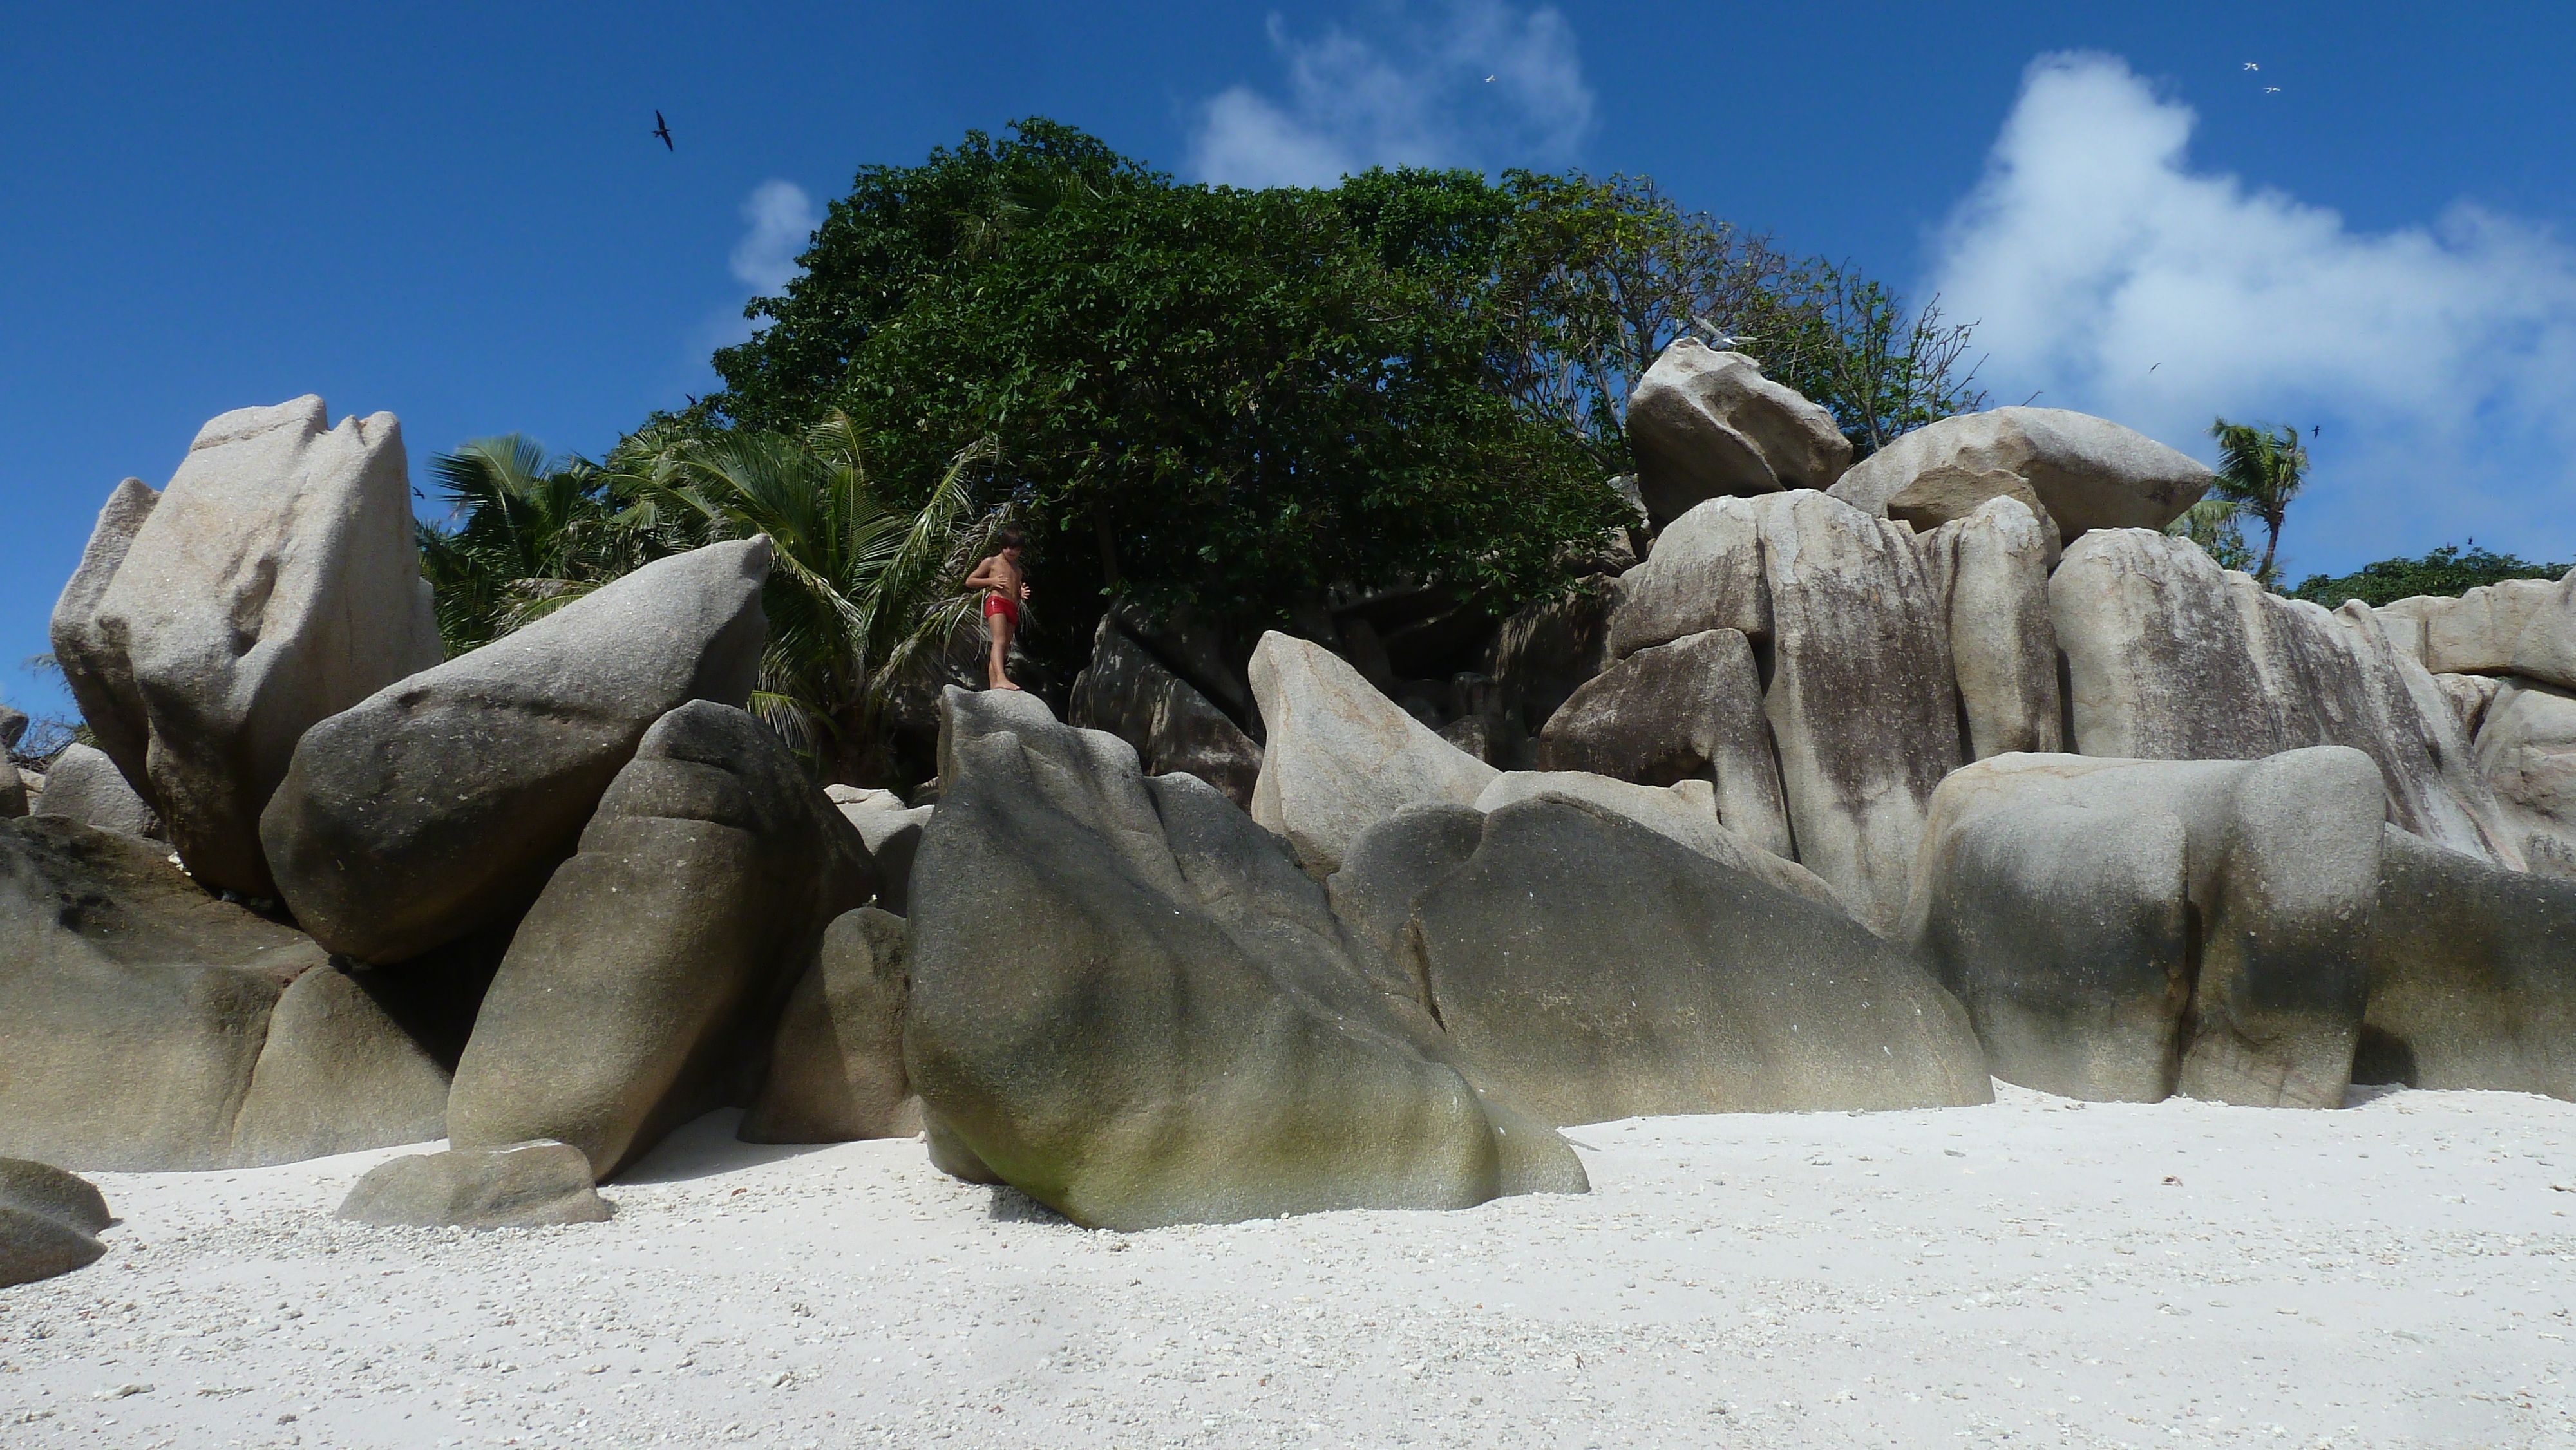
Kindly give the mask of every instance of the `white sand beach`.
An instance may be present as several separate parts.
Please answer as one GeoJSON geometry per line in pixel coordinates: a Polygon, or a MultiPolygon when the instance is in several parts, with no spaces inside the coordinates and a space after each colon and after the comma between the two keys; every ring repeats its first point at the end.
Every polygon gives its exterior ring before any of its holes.
{"type": "Polygon", "coordinates": [[[1596,1184],[1590,1196],[1512,1198],[1460,1213],[1354,1212],[1123,1235],[1079,1230],[1012,1193],[946,1180],[911,1140],[786,1149],[735,1143],[727,1113],[689,1127],[608,1194],[614,1222],[537,1230],[379,1230],[334,1221],[340,1194],[395,1149],[246,1172],[96,1176],[122,1221],[92,1268],[0,1293],[0,1444],[11,1446],[1135,1446],[2576,1446],[2576,1104],[2511,1094],[2362,1090],[2346,1111],[2255,1110],[2189,1102],[2090,1106],[2003,1086],[1996,1106],[1942,1111],[1666,1118],[1571,1129],[1596,1184]]]}

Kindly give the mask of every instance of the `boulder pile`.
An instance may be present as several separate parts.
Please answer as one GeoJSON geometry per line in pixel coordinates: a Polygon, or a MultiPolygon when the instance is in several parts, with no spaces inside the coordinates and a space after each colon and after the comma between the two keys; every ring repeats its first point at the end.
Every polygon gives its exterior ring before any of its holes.
{"type": "MultiPolygon", "coordinates": [[[[685,1120],[732,1106],[754,1142],[913,1136],[948,1173],[1014,1187],[1080,1223],[1120,1229],[1354,1207],[1438,1208],[1587,1186],[1563,1127],[1638,1114],[1939,1107],[1987,1102],[1997,1078],[2083,1099],[2337,1107],[2355,1080],[2576,1095],[2576,578],[2333,611],[2276,597],[2161,531],[2210,481],[2191,459],[2101,419],[2024,407],[1943,420],[1858,461],[1830,417],[1735,354],[1679,343],[1640,381],[1629,417],[1638,511],[1577,590],[1500,620],[1434,582],[1335,591],[1269,632],[1111,608],[1059,713],[1036,692],[940,695],[935,791],[827,786],[746,708],[764,643],[768,540],[726,541],[651,564],[481,649],[441,660],[411,548],[400,430],[385,414],[337,425],[311,397],[210,422],[166,490],[120,484],[53,616],[54,643],[93,735],[0,802],[0,1151],[67,1169],[212,1169],[446,1138],[368,1174],[341,1209],[362,1223],[498,1226],[599,1220],[610,1181],[685,1120]]],[[[0,1267],[54,1273],[94,1258],[105,1209],[30,1207],[0,1162],[0,1267]]]]}

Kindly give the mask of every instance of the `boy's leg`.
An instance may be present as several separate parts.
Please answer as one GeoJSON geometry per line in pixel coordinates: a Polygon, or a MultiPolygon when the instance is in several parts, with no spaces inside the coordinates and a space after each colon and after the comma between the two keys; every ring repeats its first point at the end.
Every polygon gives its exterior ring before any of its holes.
{"type": "Polygon", "coordinates": [[[1013,622],[1006,614],[997,612],[987,616],[991,642],[988,664],[988,689],[1017,689],[1009,680],[1006,671],[1007,654],[1013,631],[1013,622]]]}

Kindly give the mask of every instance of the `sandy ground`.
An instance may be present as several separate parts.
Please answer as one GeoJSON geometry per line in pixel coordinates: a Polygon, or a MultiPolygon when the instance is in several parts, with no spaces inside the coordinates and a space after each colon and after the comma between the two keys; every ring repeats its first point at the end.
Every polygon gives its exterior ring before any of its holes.
{"type": "Polygon", "coordinates": [[[100,1176],[121,1223],[97,1266],[0,1294],[0,1446],[898,1445],[1195,1446],[2575,1446],[2576,1105],[2516,1095],[2371,1091],[2340,1112],[2077,1104],[2007,1087],[1996,1107],[1924,1112],[1651,1119],[1576,1129],[1595,1193],[1509,1200],[1454,1214],[1357,1212],[1120,1236],[1076,1229],[1015,1195],[943,1179],[911,1141],[784,1149],[733,1143],[727,1114],[693,1125],[618,1186],[612,1223],[493,1233],[362,1229],[328,1216],[349,1182],[399,1149],[242,1173],[100,1176]]]}

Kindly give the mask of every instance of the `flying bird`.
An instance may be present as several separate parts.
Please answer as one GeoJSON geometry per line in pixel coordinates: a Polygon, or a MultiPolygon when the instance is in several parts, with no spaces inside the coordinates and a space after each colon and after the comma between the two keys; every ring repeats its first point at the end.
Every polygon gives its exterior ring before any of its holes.
{"type": "Polygon", "coordinates": [[[2322,425],[2312,425],[2311,430],[2311,436],[2313,441],[2319,434],[2322,425]]]}
{"type": "Polygon", "coordinates": [[[2161,362],[2159,362],[2150,366],[2150,371],[2151,373],[2161,367],[2161,362]]]}
{"type": "Polygon", "coordinates": [[[2281,88],[2277,86],[2267,86],[2264,90],[2264,94],[2273,94],[2281,92],[2281,88]]]}
{"type": "Polygon", "coordinates": [[[667,150],[675,151],[670,131],[663,117],[662,113],[656,110],[655,114],[657,125],[652,134],[664,141],[667,150]]]}
{"type": "Polygon", "coordinates": [[[2243,64],[2243,69],[2250,72],[2259,71],[2259,64],[2250,61],[2243,64]]]}
{"type": "Polygon", "coordinates": [[[1493,75],[1488,75],[1485,79],[1485,83],[1491,83],[1497,78],[1493,75]]]}

